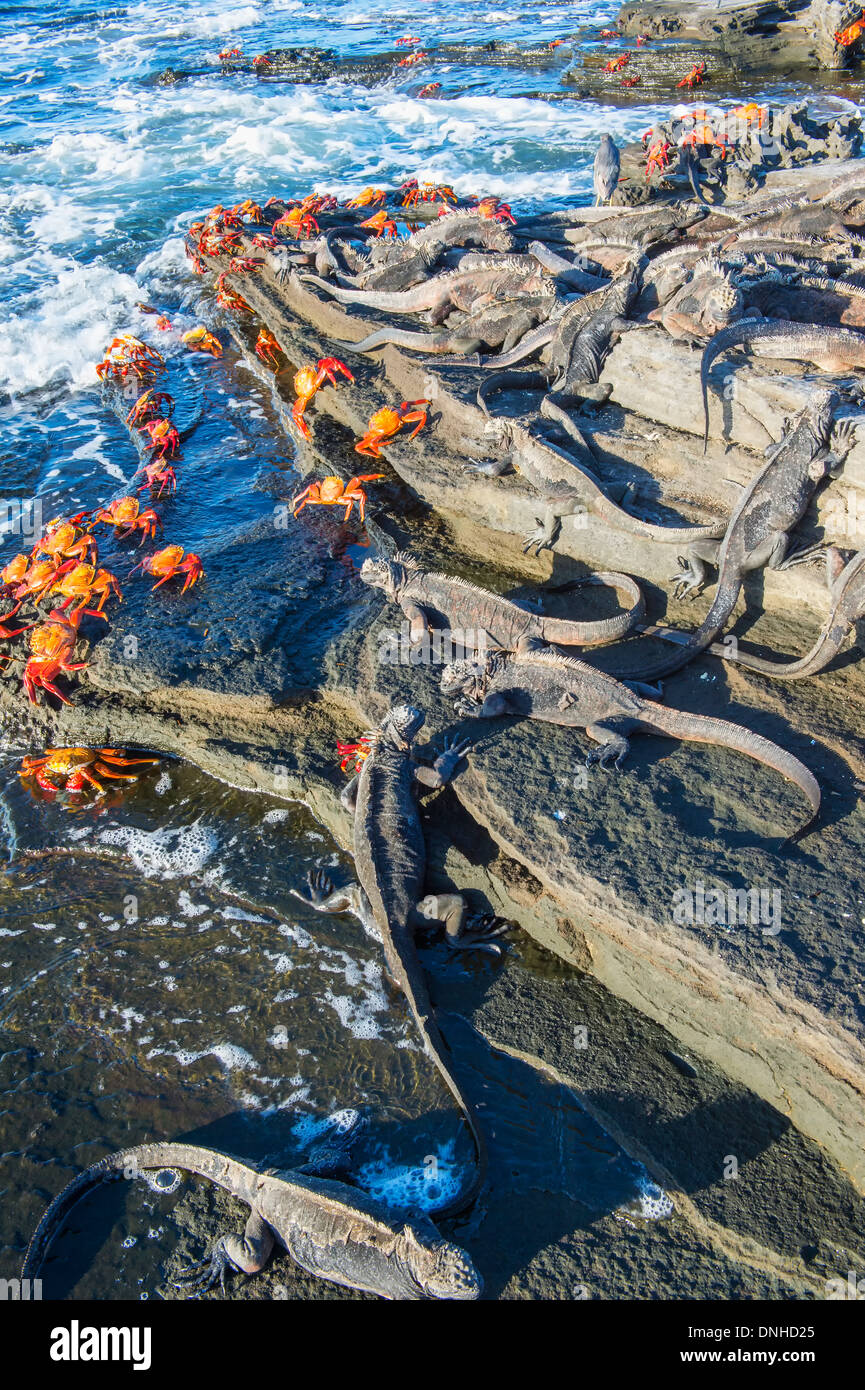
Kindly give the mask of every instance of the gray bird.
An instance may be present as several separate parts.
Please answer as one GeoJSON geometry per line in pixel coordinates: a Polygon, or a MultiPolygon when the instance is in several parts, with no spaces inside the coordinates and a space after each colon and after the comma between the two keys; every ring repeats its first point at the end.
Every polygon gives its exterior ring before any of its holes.
{"type": "Polygon", "coordinates": [[[610,135],[606,133],[602,135],[593,166],[593,185],[595,196],[595,205],[609,202],[617,186],[620,169],[620,156],[618,148],[610,135]]]}

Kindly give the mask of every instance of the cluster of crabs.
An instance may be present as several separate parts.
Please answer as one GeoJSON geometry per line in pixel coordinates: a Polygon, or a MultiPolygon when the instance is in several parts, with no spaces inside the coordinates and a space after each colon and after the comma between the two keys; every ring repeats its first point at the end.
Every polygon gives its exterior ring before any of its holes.
{"type": "Polygon", "coordinates": [[[753,101],[733,108],[725,113],[699,108],[677,114],[672,126],[674,138],[667,139],[653,128],[643,133],[642,142],[646,155],[645,179],[648,183],[654,174],[663,174],[678,157],[679,150],[687,146],[699,153],[716,152],[714,157],[724,159],[748,134],[753,127],[761,130],[768,115],[768,108],[753,101]]]}
{"type": "MultiPolygon", "coordinates": [[[[651,42],[651,35],[643,34],[635,38],[636,49],[626,50],[608,61],[601,69],[605,75],[619,75],[629,66],[638,49],[651,42]]],[[[690,89],[703,83],[706,76],[706,62],[697,62],[675,83],[676,87],[690,89]]],[[[598,36],[601,41],[620,40],[623,36],[620,29],[601,29],[598,36]]],[[[635,87],[641,83],[641,74],[632,72],[629,76],[620,76],[620,85],[627,88],[635,87]]]]}
{"type": "MultiPolygon", "coordinates": [[[[259,274],[265,258],[243,253],[251,248],[269,251],[279,245],[279,237],[302,241],[319,234],[318,216],[341,208],[353,210],[387,204],[388,190],[370,187],[341,204],[332,194],[314,194],[286,201],[271,198],[263,207],[249,199],[229,208],[218,205],[190,226],[186,252],[196,273],[206,274],[205,259],[228,258],[228,268],[216,274],[216,305],[237,315],[253,317],[253,309],[244,298],[226,285],[226,276],[259,274]],[[268,231],[252,230],[264,226],[268,231]]],[[[415,425],[408,437],[413,439],[427,422],[427,398],[382,407],[369,418],[367,430],[354,446],[357,453],[379,459],[382,447],[408,425],[415,425]]],[[[382,473],[357,474],[346,482],[334,475],[310,484],[291,501],[295,518],[307,505],[342,506],[347,521],[356,505],[361,523],[365,518],[367,496],[362,484],[384,478],[382,473]]],[[[297,370],[293,378],[294,400],[290,416],[303,439],[312,437],[305,411],[322,386],[354,381],[353,375],[343,361],[330,355],[297,370]]],[[[441,203],[443,214],[458,202],[456,193],[447,186],[408,180],[400,186],[401,206],[409,210],[421,203],[441,203]]],[[[277,375],[288,367],[287,359],[274,333],[260,326],[254,346],[257,356],[277,375]]],[[[397,233],[384,205],[375,213],[358,225],[379,236],[397,233]]],[[[514,221],[510,208],[491,197],[475,204],[481,215],[514,221]]]]}

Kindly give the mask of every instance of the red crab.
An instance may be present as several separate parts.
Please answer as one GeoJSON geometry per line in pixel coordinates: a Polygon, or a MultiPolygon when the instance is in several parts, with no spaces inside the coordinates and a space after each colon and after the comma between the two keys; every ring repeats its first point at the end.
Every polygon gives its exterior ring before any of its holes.
{"type": "Polygon", "coordinates": [[[382,209],[371,217],[360,223],[360,227],[374,229],[379,237],[386,235],[393,238],[397,238],[397,230],[396,223],[387,217],[387,209],[382,209]]]}
{"type": "Polygon", "coordinates": [[[140,396],[127,415],[125,423],[129,426],[141,427],[145,421],[151,418],[169,416],[173,413],[175,406],[174,398],[166,392],[159,392],[149,389],[140,396]]]}
{"type": "Polygon", "coordinates": [[[656,170],[662,170],[669,164],[671,147],[668,141],[659,140],[650,146],[647,153],[646,174],[646,182],[651,176],[656,170]]]}
{"type": "Polygon", "coordinates": [[[703,81],[706,70],[706,66],[705,62],[701,62],[694,65],[688,74],[687,74],[676,84],[677,88],[686,87],[691,90],[695,85],[701,85],[703,81]]]}
{"type": "Polygon", "coordinates": [[[39,688],[57,697],[65,704],[71,704],[70,700],[54,683],[58,674],[70,674],[86,667],[86,662],[71,662],[78,636],[78,630],[83,612],[83,608],[72,609],[68,615],[58,609],[52,610],[47,620],[33,629],[29,639],[30,656],[25,666],[23,677],[24,687],[31,702],[37,703],[36,693],[39,688]]]}
{"type": "Polygon", "coordinates": [[[101,794],[104,790],[94,773],[106,778],[134,782],[139,774],[124,774],[113,769],[142,764],[157,764],[160,758],[127,758],[116,748],[89,749],[81,747],[47,748],[44,754],[37,756],[28,756],[22,759],[18,774],[23,778],[34,778],[40,788],[54,796],[60,789],[75,795],[82,792],[86,785],[94,787],[101,794]],[[60,788],[52,778],[64,780],[60,788]]]}
{"type": "Polygon", "coordinates": [[[139,488],[139,492],[149,488],[156,493],[157,497],[161,497],[164,490],[168,487],[169,493],[176,491],[177,483],[174,468],[160,457],[152,460],[140,468],[137,473],[144,473],[144,481],[139,488]]]}
{"type": "Polygon", "coordinates": [[[293,385],[297,398],[292,407],[292,418],[306,439],[311,435],[304,417],[305,410],[309,403],[326,380],[337,387],[337,379],[335,373],[339,373],[352,383],[355,379],[343,362],[333,357],[327,357],[319,360],[315,368],[309,366],[301,368],[295,376],[293,385]]]}
{"type": "Polygon", "coordinates": [[[110,503],[107,509],[100,509],[96,514],[91,526],[101,523],[115,527],[118,532],[122,532],[119,539],[126,539],[137,531],[141,531],[140,545],[150,537],[155,537],[157,529],[161,529],[162,523],[157,513],[150,508],[141,512],[139,500],[131,496],[125,496],[110,503]]]}
{"type": "Polygon", "coordinates": [[[146,558],[130,572],[140,569],[149,574],[158,576],[154,590],[176,575],[183,574],[185,578],[181,594],[185,592],[203,577],[204,571],[200,557],[194,552],[187,553],[184,558],[183,546],[172,544],[146,558]]]}
{"type": "Polygon", "coordinates": [[[180,443],[180,438],[178,432],[166,418],[147,422],[141,426],[142,432],[147,434],[150,440],[146,448],[154,451],[154,457],[164,460],[176,456],[180,443]]]}
{"type": "Polygon", "coordinates": [[[386,475],[370,474],[368,475],[355,475],[346,484],[337,476],[329,476],[318,482],[313,482],[292,500],[293,514],[296,518],[306,505],[344,505],[346,509],[343,520],[347,521],[355,504],[358,506],[360,522],[364,522],[365,516],[366,494],[360,483],[380,479],[386,475]]]}
{"type": "Polygon", "coordinates": [[[281,354],[281,349],[275,336],[263,327],[259,332],[255,345],[255,352],[266,364],[271,366],[274,370],[278,370],[278,355],[281,354]]]}
{"type": "Polygon", "coordinates": [[[319,225],[313,216],[301,207],[295,207],[278,218],[273,224],[272,232],[283,231],[289,236],[300,239],[308,239],[320,231],[319,225]]]}
{"type": "Polygon", "coordinates": [[[378,458],[384,444],[401,430],[407,423],[418,422],[408,439],[414,438],[427,421],[427,412],[423,408],[430,404],[429,400],[421,399],[408,402],[404,401],[398,408],[384,407],[373,414],[369,421],[367,432],[355,446],[356,452],[378,458]]]}

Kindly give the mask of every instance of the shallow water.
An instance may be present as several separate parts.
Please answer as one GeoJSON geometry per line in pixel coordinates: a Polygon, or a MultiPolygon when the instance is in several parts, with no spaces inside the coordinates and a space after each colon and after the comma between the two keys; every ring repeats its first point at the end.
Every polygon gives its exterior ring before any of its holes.
{"type": "MultiPolygon", "coordinates": [[[[407,32],[434,43],[483,43],[491,37],[541,45],[568,34],[589,45],[616,3],[479,6],[460,0],[374,5],[273,0],[268,3],[15,6],[0,9],[0,529],[3,563],[33,542],[29,525],[127,493],[138,462],[126,431],[100,399],[93,366],[114,333],[132,331],[166,351],[181,415],[197,426],[184,445],[183,485],[170,507],[172,535],[203,554],[218,533],[272,511],[272,500],[255,484],[275,468],[293,474],[294,453],[273,412],[266,379],[233,349],[182,252],[181,230],[215,202],[326,191],[341,195],[412,176],[506,198],[516,210],[587,200],[599,131],[632,139],[662,108],[633,104],[622,110],[561,97],[565,55],[525,69],[453,61],[357,81],[294,86],[221,71],[218,49],[311,45],[354,59],[383,52],[407,32]],[[228,346],[221,361],[182,353],[178,335],[205,316],[228,346]],[[162,335],[136,302],[156,304],[175,325],[162,335]],[[168,88],[153,81],[168,66],[197,75],[168,88]],[[420,86],[440,80],[442,100],[419,99],[420,86]]],[[[465,1131],[383,970],[380,949],[350,918],[321,918],[289,896],[311,866],[349,878],[351,864],[302,809],[240,792],[167,760],[132,787],[94,804],[35,799],[17,776],[21,748],[5,748],[0,763],[0,1188],[0,1277],[12,1275],[46,1200],[84,1164],[113,1148],[162,1136],[196,1138],[264,1162],[290,1164],[347,1108],[368,1118],[358,1158],[358,1181],[402,1210],[437,1206],[471,1159],[465,1131]]],[[[534,1081],[456,1022],[448,1028],[472,1095],[496,1094],[494,1176],[515,1192],[561,1192],[591,1213],[621,1210],[652,1219],[670,1210],[641,1169],[587,1117],[566,1087],[534,1081]]],[[[99,1298],[157,1296],[176,1233],[172,1198],[140,1188],[96,1222],[105,1242],[91,1249],[80,1220],[57,1248],[58,1292],[99,1298]]],[[[439,947],[423,953],[433,975],[466,970],[482,985],[489,973],[526,967],[518,944],[505,960],[447,960],[439,947]]],[[[124,583],[135,556],[128,545],[105,546],[103,558],[124,583]]],[[[298,528],[296,578],[322,546],[307,528],[298,528]]],[[[330,623],[327,583],[309,619],[325,637],[330,623]]],[[[332,554],[325,575],[338,574],[345,560],[332,554]]]]}

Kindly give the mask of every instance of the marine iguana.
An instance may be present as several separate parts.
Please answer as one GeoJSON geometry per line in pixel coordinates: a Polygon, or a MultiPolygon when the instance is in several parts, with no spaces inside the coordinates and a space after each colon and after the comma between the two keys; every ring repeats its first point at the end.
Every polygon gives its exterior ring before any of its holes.
{"type": "Polygon", "coordinates": [[[382,941],[389,972],[408,1002],[426,1049],[461,1110],[474,1141],[477,1162],[474,1180],[435,1214],[450,1215],[467,1208],[483,1184],[486,1170],[486,1146],[477,1119],[445,1056],[446,1046],[434,1017],[426,981],[415,950],[414,930],[424,922],[443,921],[449,945],[460,948],[492,945],[489,939],[505,930],[495,919],[466,920],[466,905],[461,895],[422,896],[426,859],[423,832],[414,793],[419,787],[440,788],[450,780],[470,741],[451,741],[430,768],[416,763],[413,742],[425,719],[423,712],[409,704],[393,707],[377,728],[365,736],[370,751],[342,795],[343,803],[354,812],[354,851],[358,882],[336,890],[323,872],[308,875],[308,897],[297,890],[291,891],[319,911],[331,913],[351,911],[371,934],[382,941]]]}
{"type": "Polygon", "coordinates": [[[594,514],[618,530],[671,544],[683,544],[706,538],[720,538],[724,533],[724,522],[715,522],[701,526],[665,526],[646,521],[625,511],[610,498],[589,465],[593,461],[585,445],[585,457],[579,457],[536,435],[515,419],[495,419],[497,442],[506,453],[495,461],[472,460],[467,466],[487,476],[498,476],[510,466],[533,487],[545,504],[545,515],[537,519],[537,529],[525,537],[524,551],[552,549],[559,535],[563,517],[594,514]]]}
{"type": "MultiPolygon", "coordinates": [[[[359,342],[335,340],[335,346],[344,350],[363,353],[391,344],[415,351],[463,354],[466,362],[470,361],[469,354],[475,353],[482,347],[504,346],[505,351],[525,336],[549,312],[546,300],[534,295],[514,295],[491,302],[475,301],[468,313],[455,312],[448,317],[447,327],[430,333],[401,329],[394,326],[386,326],[374,331],[359,342]]],[[[451,361],[464,360],[459,357],[451,361]]]]}
{"type": "Polygon", "coordinates": [[[704,452],[707,447],[709,430],[708,377],[711,366],[718,356],[733,347],[746,346],[766,355],[809,362],[828,372],[841,373],[852,368],[865,368],[865,335],[850,329],[820,327],[781,320],[780,319],[743,319],[716,334],[706,345],[701,358],[700,380],[704,413],[704,452]]]}
{"type": "MultiPolygon", "coordinates": [[[[677,654],[653,667],[618,674],[650,683],[679,669],[716,639],[732,612],[746,574],[766,566],[780,570],[805,557],[801,554],[787,555],[790,532],[802,518],[821,480],[838,475],[855,440],[855,431],[847,421],[833,428],[833,415],[839,399],[834,391],[821,389],[795,419],[780,441],[768,450],[768,461],[743,493],[732,514],[722,540],[698,540],[691,545],[677,577],[677,596],[701,591],[707,563],[718,565],[718,588],[708,614],[694,633],[688,635],[677,654]]],[[[664,636],[665,629],[647,628],[647,633],[664,636]]],[[[667,640],[681,641],[682,635],[673,632],[667,640]]]]}
{"type": "Polygon", "coordinates": [[[399,553],[392,559],[366,559],[360,569],[360,579],[371,587],[382,589],[391,601],[398,604],[410,622],[411,642],[418,642],[430,629],[430,616],[443,621],[442,627],[473,633],[488,646],[518,650],[549,644],[591,646],[612,642],[629,631],[640,618],[645,604],[638,583],[622,574],[603,573],[591,576],[582,582],[609,586],[625,593],[631,608],[611,618],[583,622],[553,618],[530,612],[517,603],[453,576],[425,569],[408,553],[399,553]]]}
{"type": "Polygon", "coordinates": [[[483,1283],[465,1250],[441,1238],[428,1218],[394,1219],[381,1202],[344,1183],[295,1171],[260,1170],[219,1152],[184,1142],[160,1142],[135,1146],[108,1155],[82,1171],[51,1202],[32,1237],[22,1265],[22,1278],[34,1279],[69,1210],[90,1191],[106,1180],[136,1177],[149,1170],[178,1169],[204,1177],[252,1208],[244,1233],[221,1236],[202,1265],[206,1271],[195,1281],[203,1292],[219,1280],[224,1291],[226,1270],[232,1268],[251,1276],[264,1268],[275,1244],[283,1246],[294,1261],[307,1272],[336,1284],[398,1300],[447,1299],[477,1299],[483,1283]]]}
{"type": "Polygon", "coordinates": [[[474,213],[455,212],[446,217],[439,218],[405,239],[393,241],[373,240],[365,254],[358,258],[354,277],[338,276],[339,282],[349,288],[380,291],[401,291],[412,287],[424,279],[447,249],[469,246],[479,247],[490,253],[495,252],[506,254],[514,251],[516,243],[509,229],[493,220],[474,213]]]}
{"type": "Polygon", "coordinates": [[[458,713],[486,718],[515,715],[583,729],[600,746],[588,754],[586,763],[620,768],[629,750],[629,733],[642,732],[719,745],[742,752],[775,769],[799,787],[810,804],[810,814],[795,834],[799,837],[820,811],[820,787],[811,772],[791,754],[770,741],[727,720],[670,709],[643,698],[621,682],[579,660],[549,650],[518,653],[488,653],[483,660],[454,662],[443,670],[440,687],[445,695],[460,697],[454,706],[458,713]]]}
{"type": "Polygon", "coordinates": [[[709,650],[727,660],[765,675],[785,679],[800,679],[821,672],[836,655],[855,622],[865,615],[865,550],[858,551],[845,563],[842,553],[833,545],[827,548],[827,577],[830,594],[830,612],[810,651],[799,659],[785,662],[763,658],[742,651],[737,643],[735,647],[713,643],[709,650]]]}
{"type": "Polygon", "coordinates": [[[443,272],[406,291],[382,292],[344,289],[315,275],[300,273],[301,280],[320,289],[343,304],[354,305],[399,313],[418,313],[429,310],[430,323],[439,324],[455,309],[468,310],[478,298],[494,299],[517,294],[532,294],[551,299],[555,297],[555,284],[532,257],[531,268],[525,265],[526,258],[472,256],[468,268],[462,264],[455,270],[443,272]]]}
{"type": "MultiPolygon", "coordinates": [[[[547,365],[540,375],[554,399],[563,402],[586,400],[601,402],[608,398],[612,387],[598,384],[606,355],[621,334],[630,326],[627,314],[640,289],[642,264],[634,264],[611,283],[605,290],[596,292],[601,298],[598,307],[586,318],[576,312],[572,315],[565,313],[558,321],[551,336],[547,365]]],[[[512,384],[511,374],[505,373],[492,377],[479,388],[477,400],[487,414],[486,397],[496,389],[512,384]]]]}

